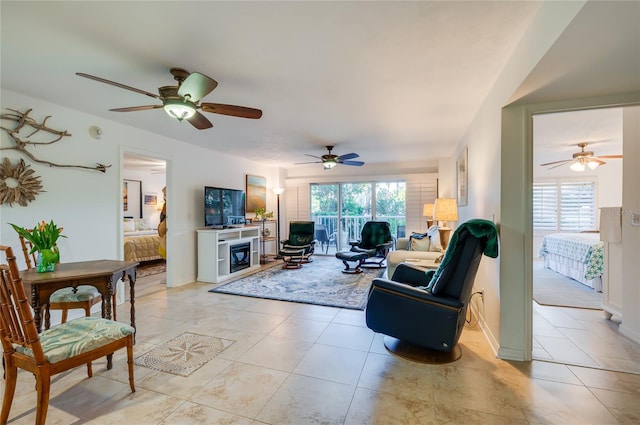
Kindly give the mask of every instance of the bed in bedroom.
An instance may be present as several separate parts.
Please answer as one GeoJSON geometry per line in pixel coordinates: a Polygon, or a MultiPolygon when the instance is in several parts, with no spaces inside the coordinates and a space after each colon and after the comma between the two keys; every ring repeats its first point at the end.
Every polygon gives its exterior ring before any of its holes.
{"type": "Polygon", "coordinates": [[[599,240],[599,233],[557,233],[544,236],[539,252],[539,257],[543,258],[545,267],[575,280],[594,289],[595,291],[602,292],[602,276],[604,264],[604,243],[599,240]]]}
{"type": "Polygon", "coordinates": [[[125,220],[124,225],[124,257],[125,261],[133,261],[142,262],[162,259],[158,251],[160,240],[157,230],[149,228],[148,223],[136,220],[125,220]]]}

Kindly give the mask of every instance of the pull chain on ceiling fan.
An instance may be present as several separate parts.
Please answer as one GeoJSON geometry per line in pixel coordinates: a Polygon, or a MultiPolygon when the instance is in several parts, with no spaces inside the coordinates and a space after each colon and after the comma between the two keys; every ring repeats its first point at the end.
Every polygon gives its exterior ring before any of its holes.
{"type": "Polygon", "coordinates": [[[333,168],[339,164],[345,165],[356,166],[361,166],[365,163],[361,161],[353,161],[352,159],[358,158],[360,156],[355,153],[350,153],[338,156],[332,153],[333,146],[326,146],[328,153],[319,157],[314,155],[306,154],[304,155],[319,159],[321,161],[315,161],[295,163],[296,165],[299,164],[322,163],[325,170],[333,168]]]}
{"type": "Polygon", "coordinates": [[[584,151],[588,144],[585,141],[576,145],[581,148],[581,152],[577,152],[572,155],[572,159],[557,161],[541,164],[541,166],[546,166],[553,165],[548,169],[554,169],[570,162],[570,170],[578,172],[585,171],[586,167],[593,170],[599,166],[607,163],[601,159],[619,159],[623,157],[622,155],[611,155],[595,156],[593,151],[584,151]]]}
{"type": "Polygon", "coordinates": [[[99,77],[83,73],[76,73],[76,75],[145,95],[152,98],[160,100],[162,104],[127,107],[110,109],[115,112],[129,112],[163,108],[168,115],[180,121],[186,120],[199,130],[210,128],[214,125],[203,115],[197,110],[199,109],[205,112],[245,118],[258,119],[262,116],[262,111],[258,109],[232,105],[213,103],[199,103],[201,99],[213,91],[219,85],[215,80],[203,74],[195,72],[191,73],[181,68],[171,68],[170,72],[179,85],[175,86],[164,86],[158,88],[159,95],[99,77]]]}

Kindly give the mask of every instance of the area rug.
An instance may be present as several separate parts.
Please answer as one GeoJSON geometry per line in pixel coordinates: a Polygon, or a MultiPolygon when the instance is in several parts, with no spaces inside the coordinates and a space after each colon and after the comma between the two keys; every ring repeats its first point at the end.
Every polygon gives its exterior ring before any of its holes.
{"type": "Polygon", "coordinates": [[[344,268],[342,262],[334,257],[312,256],[313,262],[305,264],[300,269],[283,269],[279,266],[269,268],[230,283],[219,286],[208,291],[214,292],[278,300],[297,302],[350,309],[361,310],[365,308],[369,288],[373,279],[384,273],[384,268],[363,269],[363,274],[346,274],[341,272],[344,268]]]}
{"type": "Polygon", "coordinates": [[[538,304],[552,306],[592,309],[602,309],[603,295],[601,292],[597,292],[587,286],[544,267],[541,261],[533,261],[533,298],[538,304]]]}
{"type": "Polygon", "coordinates": [[[136,277],[138,278],[147,276],[161,273],[166,272],[166,260],[154,260],[152,261],[148,261],[140,263],[136,268],[136,277]]]}
{"type": "Polygon", "coordinates": [[[194,334],[187,332],[162,344],[146,353],[136,358],[133,362],[137,365],[164,372],[186,377],[220,354],[236,341],[205,335],[194,334]]]}

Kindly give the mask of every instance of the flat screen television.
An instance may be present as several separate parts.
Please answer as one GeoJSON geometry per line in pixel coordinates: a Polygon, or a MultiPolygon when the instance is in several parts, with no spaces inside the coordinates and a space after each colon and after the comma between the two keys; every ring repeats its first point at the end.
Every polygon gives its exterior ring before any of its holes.
{"type": "Polygon", "coordinates": [[[228,227],[245,223],[245,190],[240,190],[205,186],[204,191],[204,205],[205,227],[228,227]]]}

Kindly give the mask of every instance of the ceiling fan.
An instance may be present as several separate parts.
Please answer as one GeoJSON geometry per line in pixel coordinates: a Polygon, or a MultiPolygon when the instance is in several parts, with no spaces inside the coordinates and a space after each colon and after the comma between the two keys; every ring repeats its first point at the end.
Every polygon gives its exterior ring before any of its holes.
{"type": "Polygon", "coordinates": [[[199,109],[205,112],[214,113],[245,118],[258,119],[262,116],[262,111],[258,109],[232,105],[213,103],[199,103],[202,98],[214,90],[218,84],[215,80],[203,74],[195,72],[191,73],[183,68],[170,68],[170,72],[177,82],[177,86],[164,86],[158,88],[159,95],[122,84],[84,73],[75,73],[79,76],[132,91],[160,100],[162,104],[116,108],[109,111],[122,112],[129,112],[163,108],[172,117],[179,121],[186,120],[199,130],[211,128],[212,124],[206,117],[197,111],[199,109]]]}
{"type": "Polygon", "coordinates": [[[333,146],[326,146],[328,153],[319,157],[314,155],[306,154],[304,155],[319,159],[320,161],[301,162],[297,164],[322,163],[325,170],[333,168],[339,164],[355,166],[361,166],[365,163],[361,161],[353,161],[351,160],[360,156],[355,153],[350,153],[338,156],[332,153],[333,146]]]}
{"type": "Polygon", "coordinates": [[[623,158],[623,155],[611,155],[595,156],[593,151],[585,151],[585,147],[589,144],[583,142],[576,145],[581,148],[581,151],[573,154],[571,159],[563,160],[540,164],[542,166],[554,165],[548,169],[556,168],[568,163],[571,163],[570,168],[574,171],[584,171],[587,166],[592,170],[601,165],[607,164],[601,159],[616,159],[623,158]]]}

